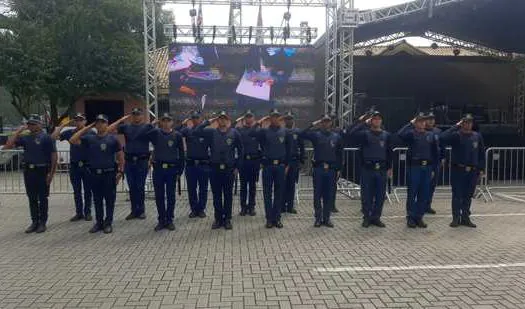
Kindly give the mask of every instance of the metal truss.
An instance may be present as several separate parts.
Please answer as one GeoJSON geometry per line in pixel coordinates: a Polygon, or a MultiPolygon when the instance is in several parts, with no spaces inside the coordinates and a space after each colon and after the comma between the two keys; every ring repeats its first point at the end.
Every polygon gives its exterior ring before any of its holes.
{"type": "Polygon", "coordinates": [[[145,94],[146,104],[150,113],[154,116],[158,116],[158,84],[157,75],[154,57],[154,52],[156,49],[156,26],[155,28],[156,20],[156,5],[154,0],[143,0],[144,35],[145,59],[145,94]]]}
{"type": "MultiPolygon", "coordinates": [[[[326,7],[328,2],[329,4],[335,0],[275,0],[238,0],[242,5],[247,6],[287,6],[290,2],[290,6],[303,7],[326,7]]],[[[204,5],[231,5],[231,0],[197,0],[204,5]]],[[[157,3],[164,4],[193,4],[195,0],[156,0],[157,3]]]]}
{"type": "Polygon", "coordinates": [[[514,54],[505,52],[495,49],[478,44],[457,39],[452,37],[429,31],[427,31],[422,34],[418,35],[420,36],[438,43],[441,43],[445,44],[462,49],[473,51],[483,55],[498,58],[512,59],[513,55],[514,54]]]}
{"type": "Polygon", "coordinates": [[[389,19],[397,18],[397,17],[411,14],[417,12],[424,11],[428,11],[430,16],[434,10],[432,9],[446,6],[454,3],[466,1],[467,0],[418,0],[409,2],[389,7],[378,9],[368,11],[360,12],[359,19],[360,17],[359,24],[380,22],[389,19]]]}
{"type": "MultiPolygon", "coordinates": [[[[235,30],[242,27],[242,2],[239,0],[230,0],[230,4],[229,21],[228,26],[229,24],[230,28],[228,39],[228,44],[233,44],[235,40],[234,39],[236,38],[235,34],[235,30]]],[[[242,36],[239,41],[239,43],[242,43],[242,36]]]]}
{"type": "MultiPolygon", "coordinates": [[[[235,27],[234,29],[236,38],[239,39],[243,38],[248,39],[250,38],[255,39],[256,35],[260,35],[264,39],[275,40],[274,44],[278,44],[277,39],[283,38],[284,27],[235,27]]],[[[170,24],[166,24],[164,27],[164,33],[167,37],[176,38],[194,38],[193,27],[186,25],[182,26],[170,24]],[[174,30],[176,30],[176,36],[174,36],[174,30]]],[[[203,26],[201,29],[201,36],[204,38],[230,38],[230,34],[232,33],[232,28],[228,26],[203,26]]],[[[290,40],[298,40],[305,41],[317,38],[318,28],[310,28],[310,35],[300,27],[290,27],[290,40]]],[[[240,40],[235,40],[238,45],[240,40]]]]}
{"type": "Polygon", "coordinates": [[[517,81],[515,98],[514,107],[514,112],[516,124],[518,128],[519,132],[522,136],[525,135],[525,58],[522,58],[517,61],[517,81]]]}
{"type": "Polygon", "coordinates": [[[338,46],[337,29],[337,7],[335,3],[331,6],[326,8],[326,21],[325,44],[325,60],[324,101],[325,113],[337,113],[337,93],[338,85],[337,69],[338,55],[337,51],[338,46]]]}
{"type": "Polygon", "coordinates": [[[366,41],[355,43],[354,50],[365,49],[369,48],[373,46],[393,41],[401,39],[413,35],[409,32],[397,32],[399,33],[395,33],[380,37],[366,41]]]}

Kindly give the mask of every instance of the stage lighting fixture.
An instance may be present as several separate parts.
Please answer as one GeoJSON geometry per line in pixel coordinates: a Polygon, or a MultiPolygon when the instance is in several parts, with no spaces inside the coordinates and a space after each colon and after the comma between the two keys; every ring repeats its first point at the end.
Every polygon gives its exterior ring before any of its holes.
{"type": "Polygon", "coordinates": [[[197,13],[196,9],[192,8],[194,9],[190,9],[189,13],[190,17],[196,17],[197,13]]]}
{"type": "Polygon", "coordinates": [[[309,27],[307,27],[306,32],[306,40],[308,44],[310,44],[312,40],[311,28],[309,27]]]}
{"type": "Polygon", "coordinates": [[[251,43],[253,28],[253,26],[250,26],[249,29],[249,39],[248,43],[251,43]]]}
{"type": "Polygon", "coordinates": [[[216,36],[216,25],[214,25],[212,31],[212,42],[213,44],[216,36]]]}
{"type": "Polygon", "coordinates": [[[289,25],[288,25],[284,27],[283,32],[283,38],[285,42],[290,38],[290,29],[289,25]]]}
{"type": "Polygon", "coordinates": [[[431,46],[432,49],[437,49],[438,48],[438,44],[436,43],[432,43],[431,46]]]}
{"type": "Polygon", "coordinates": [[[365,51],[366,56],[372,56],[373,54],[372,50],[368,49],[365,51]]]}
{"type": "Polygon", "coordinates": [[[274,37],[274,27],[272,27],[274,26],[270,27],[270,38],[272,43],[273,43],[274,37]]]}
{"type": "Polygon", "coordinates": [[[176,42],[177,36],[177,27],[174,23],[173,28],[173,41],[176,42]]]}
{"type": "Polygon", "coordinates": [[[235,26],[232,25],[231,29],[232,35],[232,42],[236,42],[236,33],[235,26]]]}
{"type": "Polygon", "coordinates": [[[459,56],[461,52],[461,50],[457,48],[456,48],[453,50],[454,56],[459,56]]]}

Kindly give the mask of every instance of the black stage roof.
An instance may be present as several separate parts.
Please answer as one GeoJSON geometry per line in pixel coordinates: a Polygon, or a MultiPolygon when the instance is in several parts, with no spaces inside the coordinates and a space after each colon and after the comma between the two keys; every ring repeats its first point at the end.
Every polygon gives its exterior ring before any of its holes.
{"type": "MultiPolygon", "coordinates": [[[[463,0],[440,7],[433,8],[431,15],[428,10],[423,10],[412,13],[361,25],[355,30],[355,42],[360,42],[399,32],[410,32],[416,36],[425,31],[430,31],[488,47],[511,53],[525,53],[525,0],[463,0]]],[[[418,0],[413,2],[422,2],[418,0]]]]}

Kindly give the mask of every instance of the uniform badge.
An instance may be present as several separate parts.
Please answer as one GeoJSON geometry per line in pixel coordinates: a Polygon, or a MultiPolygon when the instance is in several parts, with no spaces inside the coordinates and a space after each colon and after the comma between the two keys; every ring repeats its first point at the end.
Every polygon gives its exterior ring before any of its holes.
{"type": "Polygon", "coordinates": [[[279,137],[279,142],[282,143],[284,142],[284,137],[280,136],[282,137],[279,137]]]}
{"type": "Polygon", "coordinates": [[[231,138],[230,138],[226,139],[226,141],[227,145],[231,145],[233,141],[231,138]]]}
{"type": "Polygon", "coordinates": [[[168,147],[172,147],[174,143],[174,141],[173,140],[169,140],[168,143],[168,147]]]}
{"type": "Polygon", "coordinates": [[[433,141],[434,135],[428,134],[426,137],[426,139],[429,143],[433,141]]]}
{"type": "Polygon", "coordinates": [[[202,143],[204,142],[204,138],[200,137],[202,138],[199,138],[199,142],[202,143]]]}
{"type": "Polygon", "coordinates": [[[293,134],[293,139],[296,140],[298,139],[298,135],[297,134],[293,134]]]}
{"type": "Polygon", "coordinates": [[[100,147],[101,151],[106,151],[107,147],[107,144],[103,143],[99,145],[101,146],[100,147]]]}
{"type": "Polygon", "coordinates": [[[40,139],[36,138],[35,140],[35,144],[40,145],[41,142],[40,139]]]}
{"type": "Polygon", "coordinates": [[[334,148],[336,143],[334,142],[336,141],[331,140],[330,143],[331,147],[334,148]]]}
{"type": "Polygon", "coordinates": [[[474,149],[477,149],[478,147],[478,142],[473,142],[473,144],[472,144],[474,149]]]}
{"type": "Polygon", "coordinates": [[[383,141],[379,141],[379,143],[380,147],[384,148],[385,144],[385,142],[383,141]]]}

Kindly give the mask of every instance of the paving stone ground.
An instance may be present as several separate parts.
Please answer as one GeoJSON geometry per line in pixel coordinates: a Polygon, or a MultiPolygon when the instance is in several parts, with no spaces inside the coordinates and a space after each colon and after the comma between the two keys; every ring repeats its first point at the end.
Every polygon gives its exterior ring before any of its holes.
{"type": "MultiPolygon", "coordinates": [[[[313,228],[311,201],[303,200],[298,207],[299,215],[284,215],[282,230],[264,228],[262,201],[259,196],[257,217],[233,217],[233,231],[211,230],[212,219],[211,204],[208,219],[188,219],[188,202],[182,198],[177,205],[176,231],[153,232],[157,213],[150,199],[147,208],[148,219],[141,221],[124,221],[128,208],[125,195],[119,194],[113,235],[88,234],[91,222],[72,223],[67,220],[73,215],[72,196],[57,193],[51,197],[51,215],[47,233],[26,235],[22,233],[28,224],[28,209],[25,195],[5,195],[0,196],[0,308],[367,308],[471,308],[475,309],[504,308],[525,308],[525,266],[470,269],[460,265],[525,263],[525,205],[501,201],[487,204],[477,200],[474,205],[478,229],[449,228],[449,203],[447,199],[439,199],[434,203],[439,215],[427,218],[428,229],[407,230],[404,220],[404,205],[385,205],[385,229],[360,227],[359,202],[339,196],[338,205],[340,213],[334,215],[335,228],[313,228]],[[323,267],[391,267],[384,270],[343,271],[325,272],[323,267]],[[459,265],[457,269],[397,269],[393,267],[459,265]]],[[[236,214],[239,207],[235,200],[236,214]]]]}

